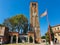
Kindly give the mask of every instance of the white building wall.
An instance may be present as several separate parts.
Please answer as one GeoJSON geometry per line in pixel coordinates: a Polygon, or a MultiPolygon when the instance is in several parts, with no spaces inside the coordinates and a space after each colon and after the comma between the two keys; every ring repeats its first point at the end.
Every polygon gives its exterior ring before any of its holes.
{"type": "MultiPolygon", "coordinates": [[[[59,31],[60,30],[60,26],[58,25],[59,26],[52,27],[53,32],[59,31]]],[[[54,37],[57,38],[57,42],[60,42],[60,37],[59,33],[55,33],[54,37]]]]}

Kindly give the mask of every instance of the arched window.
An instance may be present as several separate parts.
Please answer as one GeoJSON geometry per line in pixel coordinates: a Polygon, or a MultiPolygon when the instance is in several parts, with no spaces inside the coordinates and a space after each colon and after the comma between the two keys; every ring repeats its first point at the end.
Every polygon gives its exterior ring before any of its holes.
{"type": "Polygon", "coordinates": [[[56,28],[59,30],[59,27],[56,28]]]}
{"type": "Polygon", "coordinates": [[[29,38],[29,42],[32,43],[33,41],[33,39],[31,35],[29,38]]]}

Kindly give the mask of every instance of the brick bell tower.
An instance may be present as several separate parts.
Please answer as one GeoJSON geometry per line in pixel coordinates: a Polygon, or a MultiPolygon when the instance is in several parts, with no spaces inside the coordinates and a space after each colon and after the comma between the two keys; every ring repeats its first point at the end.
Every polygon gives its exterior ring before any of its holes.
{"type": "Polygon", "coordinates": [[[41,42],[41,38],[40,31],[39,21],[38,16],[38,3],[36,2],[31,2],[30,5],[30,23],[33,27],[33,29],[35,32],[35,39],[39,44],[41,42]]]}

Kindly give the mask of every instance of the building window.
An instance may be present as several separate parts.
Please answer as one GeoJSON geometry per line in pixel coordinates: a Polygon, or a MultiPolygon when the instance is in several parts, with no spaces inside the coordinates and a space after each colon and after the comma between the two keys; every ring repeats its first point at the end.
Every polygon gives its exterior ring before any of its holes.
{"type": "Polygon", "coordinates": [[[59,30],[59,26],[57,29],[59,30]]]}
{"type": "Polygon", "coordinates": [[[56,31],[56,28],[55,29],[56,31]]]}
{"type": "Polygon", "coordinates": [[[0,37],[0,41],[1,43],[1,39],[0,37]]]}
{"type": "Polygon", "coordinates": [[[33,5],[36,9],[36,3],[32,3],[32,7],[33,5]]]}

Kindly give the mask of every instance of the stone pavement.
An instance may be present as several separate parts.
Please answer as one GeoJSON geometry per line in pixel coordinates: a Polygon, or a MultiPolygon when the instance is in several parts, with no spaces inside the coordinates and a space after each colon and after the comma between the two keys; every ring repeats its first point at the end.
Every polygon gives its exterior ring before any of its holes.
{"type": "Polygon", "coordinates": [[[60,45],[60,44],[53,44],[56,45],[60,45]]]}
{"type": "MultiPolygon", "coordinates": [[[[46,43],[37,44],[29,43],[19,43],[17,44],[3,44],[6,45],[46,45],[46,43]]],[[[53,44],[56,45],[60,45],[60,44],[53,44]]]]}
{"type": "Polygon", "coordinates": [[[40,44],[34,44],[37,45],[46,45],[46,43],[42,43],[40,44]]]}
{"type": "MultiPolygon", "coordinates": [[[[40,44],[34,44],[37,45],[47,45],[46,43],[42,43],[40,44]]],[[[56,45],[60,45],[60,44],[53,44],[56,45]]],[[[51,44],[47,44],[49,45],[51,44]]]]}

